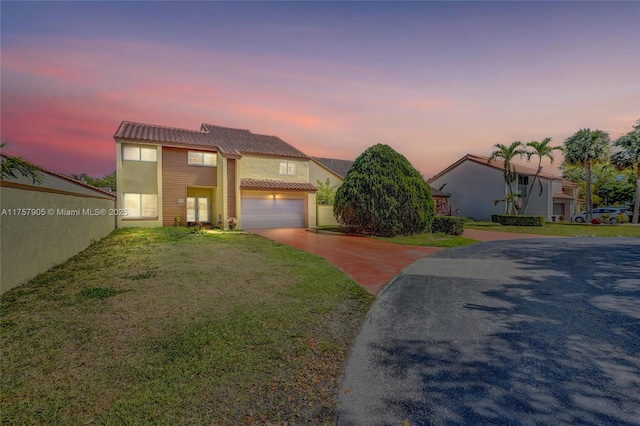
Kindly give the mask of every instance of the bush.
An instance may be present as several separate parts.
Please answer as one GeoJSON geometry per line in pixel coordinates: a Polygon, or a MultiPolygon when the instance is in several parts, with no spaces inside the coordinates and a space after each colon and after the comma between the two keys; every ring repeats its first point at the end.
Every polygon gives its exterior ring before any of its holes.
{"type": "Polygon", "coordinates": [[[619,223],[626,223],[630,222],[629,216],[628,216],[625,214],[619,213],[615,218],[616,222],[619,223]]]}
{"type": "Polygon", "coordinates": [[[431,227],[431,233],[443,233],[451,235],[462,235],[464,228],[464,224],[466,219],[462,217],[442,216],[436,216],[433,223],[431,227]]]}
{"type": "Polygon", "coordinates": [[[419,173],[406,158],[387,145],[377,144],[367,149],[357,158],[347,174],[343,183],[337,190],[334,203],[334,213],[338,221],[348,228],[350,232],[382,236],[409,235],[424,232],[431,228],[435,207],[430,188],[419,173]]]}
{"type": "Polygon", "coordinates": [[[545,216],[523,215],[492,215],[491,218],[492,221],[503,225],[514,226],[543,226],[545,223],[545,216]]]}

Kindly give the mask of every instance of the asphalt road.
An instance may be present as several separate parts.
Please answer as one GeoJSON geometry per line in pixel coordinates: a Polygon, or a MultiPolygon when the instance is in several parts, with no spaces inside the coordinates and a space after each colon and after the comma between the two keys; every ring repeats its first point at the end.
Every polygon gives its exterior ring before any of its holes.
{"type": "Polygon", "coordinates": [[[640,425],[640,238],[594,238],[584,237],[490,242],[441,252],[413,263],[379,295],[355,343],[341,383],[336,425],[412,425],[541,424],[640,425]]]}

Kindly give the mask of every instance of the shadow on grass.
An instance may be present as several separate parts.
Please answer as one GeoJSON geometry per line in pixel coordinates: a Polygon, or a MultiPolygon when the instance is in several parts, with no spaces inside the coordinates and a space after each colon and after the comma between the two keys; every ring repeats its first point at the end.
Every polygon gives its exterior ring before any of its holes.
{"type": "Polygon", "coordinates": [[[618,238],[605,246],[590,240],[568,242],[564,239],[551,241],[537,240],[486,244],[467,252],[463,249],[438,254],[433,257],[491,258],[512,261],[519,273],[490,283],[485,280],[470,280],[464,283],[477,289],[474,297],[467,297],[456,307],[454,294],[444,287],[452,283],[441,277],[406,276],[404,292],[413,292],[407,299],[406,309],[418,309],[417,292],[425,299],[432,289],[440,288],[453,299],[439,301],[450,305],[427,315],[419,337],[411,331],[369,344],[369,350],[384,374],[406,384],[413,392],[384,397],[385,411],[398,413],[411,424],[633,424],[640,425],[640,244],[618,238]],[[443,315],[448,310],[450,321],[458,322],[451,333],[433,326],[429,315],[443,315]]]}

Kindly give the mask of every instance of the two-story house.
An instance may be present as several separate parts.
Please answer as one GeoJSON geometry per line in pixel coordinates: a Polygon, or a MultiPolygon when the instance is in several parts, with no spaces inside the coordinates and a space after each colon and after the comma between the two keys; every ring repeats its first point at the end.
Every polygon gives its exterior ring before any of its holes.
{"type": "Polygon", "coordinates": [[[118,208],[127,209],[128,215],[118,217],[118,227],[135,226],[171,226],[179,221],[183,225],[190,222],[208,223],[227,229],[231,219],[242,229],[315,226],[316,220],[316,187],[310,179],[310,157],[276,136],[255,134],[246,129],[234,129],[203,123],[199,131],[123,121],[113,136],[116,143],[118,208]]]}
{"type": "MultiPolygon", "coordinates": [[[[479,220],[490,220],[491,214],[505,214],[506,203],[494,204],[494,200],[504,199],[506,186],[503,174],[503,162],[498,160],[489,161],[488,157],[468,154],[428,180],[432,186],[441,187],[451,195],[451,207],[453,214],[469,217],[479,220]]],[[[526,197],[528,191],[532,191],[527,214],[544,216],[549,220],[557,220],[563,215],[568,221],[576,211],[576,205],[578,194],[578,185],[565,180],[560,176],[545,172],[539,173],[539,182],[532,188],[533,179],[537,170],[516,164],[512,164],[518,176],[518,182],[513,186],[515,191],[526,197]]]]}

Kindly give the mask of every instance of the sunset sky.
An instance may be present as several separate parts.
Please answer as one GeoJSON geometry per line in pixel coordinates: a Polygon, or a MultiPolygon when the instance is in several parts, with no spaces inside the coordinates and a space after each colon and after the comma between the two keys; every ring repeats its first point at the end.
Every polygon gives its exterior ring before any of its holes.
{"type": "Polygon", "coordinates": [[[56,172],[102,176],[115,170],[114,132],[123,120],[199,130],[201,123],[248,129],[255,133],[276,135],[310,155],[354,160],[368,146],[385,142],[404,155],[428,178],[466,154],[489,155],[495,143],[525,142],[551,137],[556,145],[582,127],[608,131],[613,139],[629,131],[640,116],[640,2],[143,2],[1,2],[1,139],[10,143],[5,151],[56,172]]]}

